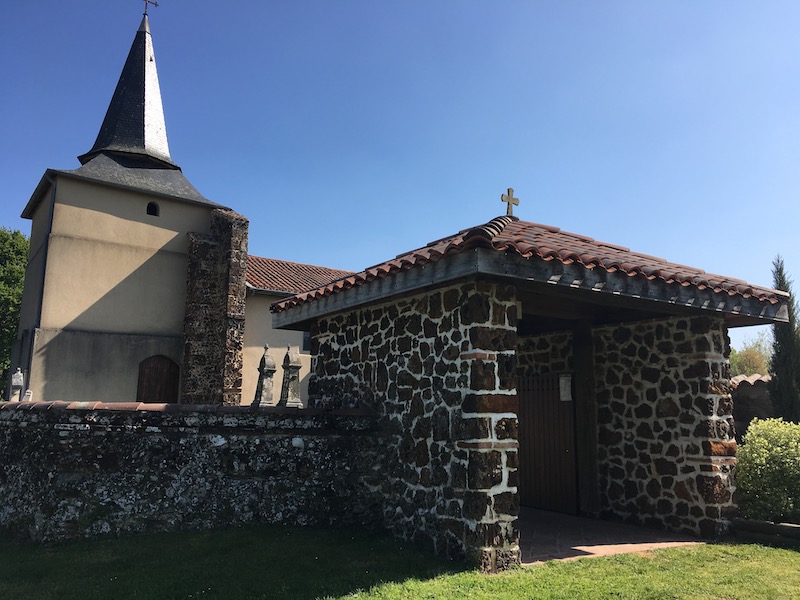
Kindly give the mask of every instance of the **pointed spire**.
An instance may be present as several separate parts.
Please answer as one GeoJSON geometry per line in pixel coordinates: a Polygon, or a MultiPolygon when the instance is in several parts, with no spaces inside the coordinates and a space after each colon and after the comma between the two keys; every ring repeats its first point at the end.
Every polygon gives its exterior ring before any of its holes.
{"type": "Polygon", "coordinates": [[[145,15],[137,32],[98,136],[92,149],[78,159],[84,164],[97,155],[106,152],[118,152],[146,156],[165,166],[178,167],[172,161],[169,150],[159,84],[152,42],[147,15],[145,15]]]}

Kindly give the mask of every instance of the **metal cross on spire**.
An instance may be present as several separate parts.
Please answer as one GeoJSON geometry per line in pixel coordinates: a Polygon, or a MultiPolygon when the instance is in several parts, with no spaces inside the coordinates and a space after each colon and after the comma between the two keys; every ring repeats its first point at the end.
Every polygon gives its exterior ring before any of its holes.
{"type": "Polygon", "coordinates": [[[152,5],[156,7],[160,6],[159,5],[157,1],[153,0],[143,0],[145,5],[144,10],[144,15],[147,16],[148,14],[148,5],[152,5]]]}
{"type": "Polygon", "coordinates": [[[501,201],[507,203],[507,216],[513,216],[513,206],[519,205],[519,199],[514,197],[514,192],[513,188],[508,188],[507,194],[501,194],[501,201]]]}

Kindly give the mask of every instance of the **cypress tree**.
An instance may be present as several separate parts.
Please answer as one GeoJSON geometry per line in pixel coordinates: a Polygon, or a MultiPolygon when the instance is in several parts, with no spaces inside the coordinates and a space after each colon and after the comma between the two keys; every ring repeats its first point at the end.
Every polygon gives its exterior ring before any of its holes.
{"type": "Polygon", "coordinates": [[[776,415],[789,421],[800,422],[800,333],[797,326],[797,307],[792,290],[792,282],[787,275],[782,257],[778,255],[773,261],[773,287],[791,294],[788,306],[788,323],[777,323],[773,325],[773,353],[771,361],[771,371],[773,378],[769,388],[775,408],[776,415]]]}

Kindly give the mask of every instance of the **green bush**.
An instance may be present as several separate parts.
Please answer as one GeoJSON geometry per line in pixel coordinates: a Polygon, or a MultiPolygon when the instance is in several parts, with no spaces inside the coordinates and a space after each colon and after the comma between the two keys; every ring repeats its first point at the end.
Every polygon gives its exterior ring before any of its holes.
{"type": "Polygon", "coordinates": [[[785,521],[800,523],[800,424],[786,422],[781,419],[754,420],[750,424],[743,443],[738,452],[737,469],[737,481],[740,513],[743,517],[774,521],[785,521]]]}

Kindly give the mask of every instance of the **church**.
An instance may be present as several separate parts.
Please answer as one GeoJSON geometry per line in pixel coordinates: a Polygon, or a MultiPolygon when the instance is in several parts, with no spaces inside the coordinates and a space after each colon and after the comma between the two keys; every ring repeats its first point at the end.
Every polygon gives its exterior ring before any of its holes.
{"type": "Polygon", "coordinates": [[[169,151],[147,16],[140,26],[94,146],[81,157],[78,170],[47,170],[22,213],[34,222],[15,362],[25,379],[14,401],[0,404],[0,523],[36,540],[51,541],[94,536],[230,526],[258,522],[319,526],[374,526],[491,573],[521,562],[520,511],[525,507],[621,521],[715,539],[727,532],[736,513],[735,486],[736,443],[730,389],[728,328],[788,321],[787,294],[513,216],[513,189],[504,195],[508,212],[355,273],[247,255],[247,218],[202,196],[183,175],[169,151]]]}
{"type": "MultiPolygon", "coordinates": [[[[214,389],[215,399],[224,392],[230,404],[249,404],[254,400],[265,344],[276,366],[274,399],[277,403],[287,347],[301,364],[300,379],[304,399],[311,359],[302,333],[273,331],[269,317],[269,305],[273,301],[348,274],[343,271],[247,255],[247,221],[229,209],[203,197],[187,179],[170,154],[151,35],[146,15],[138,30],[93,148],[79,157],[80,169],[46,171],[21,215],[32,221],[30,259],[26,274],[18,341],[13,353],[13,369],[19,368],[25,378],[25,390],[34,400],[176,402],[185,394],[197,398],[196,386],[214,389]],[[209,351],[221,365],[226,360],[217,349],[205,349],[204,343],[225,345],[231,363],[224,376],[219,365],[198,364],[209,351]],[[221,247],[225,242],[219,223],[238,229],[237,247],[221,247]],[[222,340],[235,320],[236,339],[222,340]],[[205,263],[215,248],[228,255],[205,263]],[[207,321],[214,300],[218,322],[207,321]]],[[[202,400],[212,400],[205,391],[202,400]]]]}

